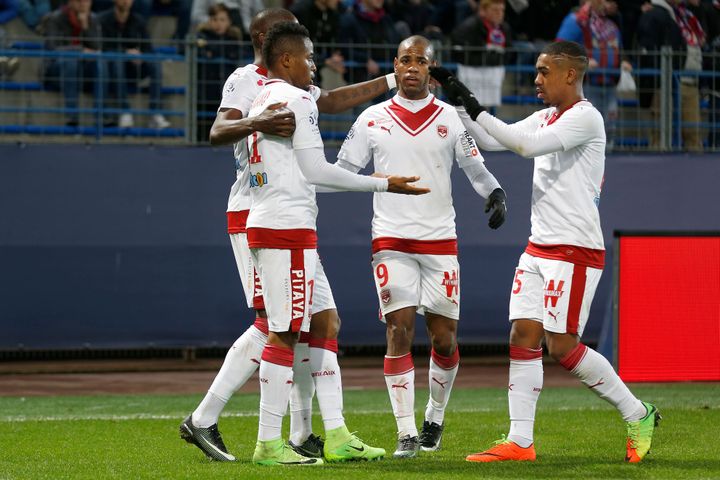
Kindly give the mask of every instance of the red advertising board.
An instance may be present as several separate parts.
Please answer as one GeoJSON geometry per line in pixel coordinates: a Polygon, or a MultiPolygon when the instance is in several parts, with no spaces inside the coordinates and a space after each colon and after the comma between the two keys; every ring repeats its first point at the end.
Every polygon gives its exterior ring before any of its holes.
{"type": "Polygon", "coordinates": [[[705,381],[720,380],[720,232],[691,234],[685,233],[663,233],[647,234],[618,232],[616,241],[615,302],[616,326],[616,364],[621,378],[626,381],[705,381]]]}

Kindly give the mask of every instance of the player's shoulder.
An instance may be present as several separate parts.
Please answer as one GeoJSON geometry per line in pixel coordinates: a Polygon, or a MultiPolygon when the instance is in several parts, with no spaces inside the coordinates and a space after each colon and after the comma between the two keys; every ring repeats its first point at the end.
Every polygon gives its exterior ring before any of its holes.
{"type": "Polygon", "coordinates": [[[356,121],[358,123],[369,122],[388,117],[388,112],[387,114],[386,108],[392,104],[391,100],[387,100],[371,105],[361,112],[356,121]]]}
{"type": "Polygon", "coordinates": [[[263,69],[253,64],[249,64],[244,66],[236,68],[227,78],[227,83],[237,83],[235,84],[251,83],[257,86],[262,86],[266,80],[266,77],[263,69]]]}

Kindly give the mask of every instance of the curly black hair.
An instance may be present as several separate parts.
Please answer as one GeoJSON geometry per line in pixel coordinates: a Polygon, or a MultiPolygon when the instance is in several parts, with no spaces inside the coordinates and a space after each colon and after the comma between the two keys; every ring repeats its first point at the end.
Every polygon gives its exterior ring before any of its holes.
{"type": "Polygon", "coordinates": [[[284,53],[295,49],[299,43],[303,43],[306,38],[309,38],[309,33],[306,27],[294,22],[282,22],[274,25],[267,32],[262,49],[262,54],[263,62],[267,68],[272,68],[280,56],[284,53]]]}

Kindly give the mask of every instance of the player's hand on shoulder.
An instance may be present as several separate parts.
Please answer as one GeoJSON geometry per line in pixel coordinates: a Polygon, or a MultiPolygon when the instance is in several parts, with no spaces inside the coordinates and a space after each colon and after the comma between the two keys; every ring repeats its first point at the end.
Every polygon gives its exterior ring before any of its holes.
{"type": "Polygon", "coordinates": [[[389,175],[391,176],[387,176],[388,182],[388,192],[410,195],[422,195],[430,192],[430,188],[420,188],[410,184],[416,182],[421,178],[417,176],[408,177],[389,175]]]}
{"type": "Polygon", "coordinates": [[[254,129],[263,133],[285,137],[290,137],[294,132],[296,126],[294,113],[289,109],[285,108],[287,104],[285,101],[284,103],[275,103],[270,105],[262,112],[254,118],[254,129]]]}
{"type": "Polygon", "coordinates": [[[506,194],[502,188],[496,188],[487,198],[485,206],[485,213],[492,211],[489,219],[488,224],[491,229],[498,229],[505,221],[507,210],[506,200],[507,200],[506,194]]]}
{"type": "Polygon", "coordinates": [[[435,66],[431,66],[429,69],[431,77],[438,81],[442,87],[445,94],[450,103],[457,106],[463,105],[472,119],[474,121],[481,112],[486,111],[485,107],[480,105],[473,93],[459,80],[453,75],[451,71],[443,67],[435,66]]]}

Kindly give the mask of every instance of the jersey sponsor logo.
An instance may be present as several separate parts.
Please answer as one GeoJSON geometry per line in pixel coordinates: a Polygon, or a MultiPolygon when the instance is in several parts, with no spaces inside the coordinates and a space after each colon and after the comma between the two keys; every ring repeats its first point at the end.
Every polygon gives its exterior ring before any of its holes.
{"type": "Polygon", "coordinates": [[[384,303],[382,304],[386,304],[390,303],[392,296],[391,298],[391,293],[389,289],[382,289],[380,293],[381,301],[384,303]]]}
{"type": "Polygon", "coordinates": [[[391,129],[395,126],[393,125],[388,126],[390,127],[382,126],[381,124],[380,128],[382,131],[386,131],[390,136],[392,134],[391,129]]]}
{"type": "Polygon", "coordinates": [[[441,285],[445,287],[447,297],[450,298],[457,295],[459,290],[459,283],[456,269],[451,272],[444,272],[444,277],[442,281],[441,285]]]}
{"type": "Polygon", "coordinates": [[[562,280],[558,282],[557,289],[555,286],[555,279],[550,279],[544,292],[544,307],[548,309],[548,303],[550,303],[553,309],[555,308],[559,299],[563,294],[564,281],[562,280]]]}
{"type": "Polygon", "coordinates": [[[438,125],[437,127],[437,131],[438,135],[442,138],[446,138],[448,134],[448,127],[444,125],[438,125]]]}
{"type": "Polygon", "coordinates": [[[305,283],[304,270],[300,269],[291,269],[291,282],[292,304],[292,319],[294,320],[303,318],[305,311],[305,283]]]}
{"type": "Polygon", "coordinates": [[[477,156],[479,152],[474,139],[466,130],[463,133],[461,137],[461,147],[463,151],[464,156],[468,157],[472,157],[477,156]]]}
{"type": "Polygon", "coordinates": [[[259,173],[249,175],[249,179],[250,187],[252,188],[257,187],[261,187],[268,184],[268,177],[266,172],[257,172],[259,173]]]}

